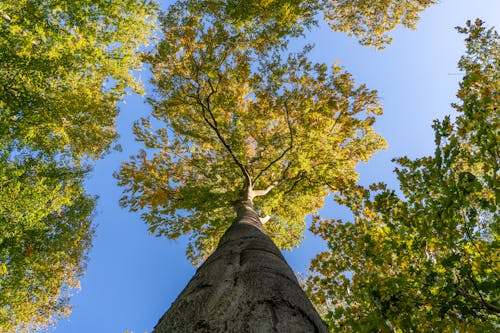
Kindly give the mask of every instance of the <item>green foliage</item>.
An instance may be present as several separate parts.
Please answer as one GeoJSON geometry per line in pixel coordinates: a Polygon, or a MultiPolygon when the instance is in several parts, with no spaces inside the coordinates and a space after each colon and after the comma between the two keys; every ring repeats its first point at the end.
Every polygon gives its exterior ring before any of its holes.
{"type": "Polygon", "coordinates": [[[298,244],[305,226],[303,217],[323,206],[323,197],[357,179],[355,167],[359,161],[365,161],[376,151],[384,146],[384,142],[373,130],[374,116],[381,113],[375,92],[354,84],[350,75],[339,67],[314,64],[307,60],[308,46],[302,53],[283,56],[274,49],[266,47],[267,39],[221,21],[214,16],[196,15],[183,9],[185,4],[177,4],[162,18],[163,38],[156,51],[146,57],[154,75],[153,83],[158,91],[152,102],[154,119],[143,119],[133,127],[137,140],[143,142],[148,151],[142,151],[122,166],[121,171],[116,175],[126,192],[120,203],[134,211],[143,211],[143,218],[150,226],[150,233],[174,238],[190,233],[192,241],[187,254],[195,263],[208,255],[234,218],[233,202],[249,199],[245,193],[254,191],[256,208],[264,215],[273,217],[264,227],[279,247],[287,249],[298,244]],[[270,190],[263,199],[258,194],[266,189],[270,190]]]}
{"type": "Polygon", "coordinates": [[[133,71],[141,69],[141,61],[136,53],[141,45],[147,44],[153,25],[155,6],[147,0],[112,2],[103,0],[97,1],[45,1],[7,0],[0,3],[0,115],[0,138],[2,143],[13,144],[18,149],[40,150],[51,154],[64,153],[77,158],[84,156],[96,158],[106,151],[116,136],[114,121],[118,112],[116,102],[122,98],[127,86],[140,93],[142,85],[133,78],[133,71]]]}
{"type": "Polygon", "coordinates": [[[117,136],[114,123],[118,112],[117,103],[129,89],[141,93],[141,83],[134,78],[134,71],[141,69],[141,61],[137,52],[148,43],[154,24],[156,6],[148,0],[112,1],[103,0],[53,1],[5,0],[0,5],[0,332],[25,332],[44,328],[70,312],[69,297],[83,271],[93,229],[90,221],[95,199],[85,194],[82,188],[83,179],[88,170],[84,165],[91,159],[96,159],[106,152],[117,136]]]}
{"type": "Polygon", "coordinates": [[[315,16],[320,8],[320,1],[286,0],[273,0],[253,1],[231,0],[189,0],[190,12],[202,15],[207,14],[216,17],[222,22],[227,25],[231,25],[236,28],[241,29],[255,37],[261,37],[263,41],[274,47],[281,37],[288,36],[297,36],[303,33],[307,29],[312,27],[316,23],[315,16]]]}
{"type": "Polygon", "coordinates": [[[399,0],[323,0],[322,3],[325,21],[330,25],[333,30],[344,32],[351,36],[359,37],[361,45],[373,46],[379,49],[382,49],[392,42],[392,38],[387,34],[400,25],[413,29],[418,21],[420,12],[437,2],[437,0],[407,0],[403,1],[399,0]]]}
{"type": "Polygon", "coordinates": [[[392,331],[396,332],[494,332],[500,328],[500,292],[498,190],[498,161],[499,95],[500,51],[498,34],[491,29],[486,29],[480,20],[458,29],[466,35],[467,52],[458,65],[465,73],[457,95],[461,102],[454,107],[460,113],[453,124],[449,117],[434,123],[436,146],[434,156],[415,159],[401,158],[397,160],[401,167],[396,172],[400,183],[401,197],[382,184],[374,184],[368,190],[358,186],[336,198],[338,202],[350,208],[355,218],[353,222],[316,220],[312,230],[328,242],[329,252],[320,253],[312,262],[311,269],[314,273],[306,283],[312,299],[323,312],[333,331],[356,332],[392,331]]]}
{"type": "Polygon", "coordinates": [[[221,0],[198,0],[189,2],[194,6],[190,7],[199,13],[209,13],[217,16],[228,24],[243,27],[248,31],[274,42],[282,36],[296,36],[303,33],[307,29],[318,23],[317,18],[322,14],[325,21],[335,31],[343,32],[360,39],[361,44],[382,49],[392,42],[389,33],[400,25],[404,27],[414,29],[419,19],[419,14],[428,7],[437,3],[437,0],[309,0],[267,0],[263,1],[221,0]]]}
{"type": "Polygon", "coordinates": [[[59,167],[53,162],[41,161],[31,157],[19,157],[15,159],[2,154],[0,161],[0,312],[0,332],[29,332],[49,326],[58,319],[68,315],[70,310],[69,297],[72,291],[79,286],[79,279],[84,271],[86,254],[90,247],[93,230],[90,219],[95,200],[83,193],[81,180],[85,170],[66,167],[59,167]]]}

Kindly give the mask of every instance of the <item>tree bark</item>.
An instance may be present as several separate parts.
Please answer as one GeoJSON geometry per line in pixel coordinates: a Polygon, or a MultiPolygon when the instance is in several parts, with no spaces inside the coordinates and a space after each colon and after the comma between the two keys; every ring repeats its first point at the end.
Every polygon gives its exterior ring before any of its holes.
{"type": "Polygon", "coordinates": [[[216,250],[198,269],[194,276],[155,327],[153,333],[229,332],[242,333],[252,332],[259,333],[273,332],[294,333],[328,332],[325,325],[300,286],[294,274],[277,247],[265,233],[258,215],[253,209],[251,201],[241,203],[237,210],[237,218],[221,239],[216,250]]]}

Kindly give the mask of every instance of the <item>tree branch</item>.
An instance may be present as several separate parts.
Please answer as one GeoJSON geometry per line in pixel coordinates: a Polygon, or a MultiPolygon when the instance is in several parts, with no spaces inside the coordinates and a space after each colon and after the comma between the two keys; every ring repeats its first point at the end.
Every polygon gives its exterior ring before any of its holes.
{"type": "Polygon", "coordinates": [[[232,158],[243,174],[245,181],[246,185],[247,195],[248,197],[248,191],[252,189],[252,181],[247,169],[236,156],[233,151],[229,144],[225,140],[220,132],[217,121],[211,109],[210,104],[210,97],[216,92],[211,84],[209,79],[211,91],[205,99],[206,104],[202,101],[198,91],[198,95],[196,97],[197,102],[201,106],[202,110],[202,115],[204,120],[215,133],[222,144],[226,149],[232,158]],[[207,116],[207,113],[210,117],[210,120],[207,116]]]}
{"type": "Polygon", "coordinates": [[[270,217],[271,216],[267,215],[263,218],[260,218],[261,223],[263,224],[267,223],[270,219],[270,217]]]}
{"type": "MultiPolygon", "coordinates": [[[[483,262],[487,264],[490,269],[491,269],[493,274],[498,278],[499,278],[499,276],[497,272],[497,270],[491,263],[489,259],[484,256],[480,248],[477,244],[473,237],[471,230],[470,230],[464,209],[460,209],[460,213],[464,223],[465,234],[466,236],[472,244],[483,261],[483,262]]],[[[463,199],[461,194],[459,194],[460,199],[463,199]]],[[[457,189],[459,188],[456,185],[457,189]]]]}
{"type": "Polygon", "coordinates": [[[469,272],[468,277],[469,279],[472,283],[477,295],[478,295],[481,302],[487,310],[488,310],[497,314],[500,314],[500,308],[486,301],[483,297],[476,282],[474,277],[469,272]]]}
{"type": "Polygon", "coordinates": [[[294,190],[298,183],[304,179],[306,175],[306,172],[302,171],[300,171],[296,176],[291,179],[295,180],[291,187],[284,193],[286,195],[290,193],[294,190]]]}
{"type": "Polygon", "coordinates": [[[274,182],[273,184],[269,185],[266,189],[262,190],[254,190],[253,189],[252,194],[253,199],[254,197],[263,196],[270,192],[278,183],[279,182],[274,182]]]}
{"type": "Polygon", "coordinates": [[[288,108],[285,101],[284,106],[285,111],[287,123],[289,131],[290,141],[289,145],[277,158],[272,161],[264,168],[258,173],[254,180],[255,183],[261,175],[265,172],[273,165],[283,158],[287,152],[291,150],[293,147],[293,135],[292,128],[289,115],[288,108]]]}

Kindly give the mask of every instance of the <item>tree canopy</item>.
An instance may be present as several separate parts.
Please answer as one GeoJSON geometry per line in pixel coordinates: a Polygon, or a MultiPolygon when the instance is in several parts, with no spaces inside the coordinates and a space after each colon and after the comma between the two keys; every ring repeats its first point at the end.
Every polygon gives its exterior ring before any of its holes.
{"type": "Polygon", "coordinates": [[[370,0],[268,0],[264,1],[220,0],[198,0],[190,2],[191,9],[200,12],[216,15],[227,23],[237,26],[244,27],[248,31],[264,36],[271,40],[275,40],[276,36],[295,36],[302,33],[313,25],[318,24],[318,18],[322,16],[326,23],[335,31],[346,33],[357,38],[362,45],[371,46],[382,49],[392,42],[390,32],[400,25],[404,27],[414,29],[422,11],[431,5],[436,4],[438,0],[370,0]]]}
{"type": "MultiPolygon", "coordinates": [[[[396,0],[377,4],[377,13],[350,1],[231,1],[193,0],[182,3],[163,19],[166,39],[146,59],[153,67],[158,94],[152,101],[154,108],[153,121],[145,119],[135,127],[136,136],[156,155],[150,160],[144,151],[123,167],[118,177],[129,193],[121,202],[133,210],[142,209],[152,232],[174,238],[190,232],[193,242],[188,254],[195,261],[205,256],[214,246],[231,219],[231,202],[240,198],[242,190],[257,196],[267,193],[266,200],[255,199],[260,211],[273,217],[266,227],[280,247],[289,248],[297,244],[304,226],[303,217],[321,206],[323,198],[329,191],[336,191],[356,179],[355,165],[383,147],[383,140],[372,130],[373,116],[381,112],[374,93],[362,85],[356,86],[349,74],[338,66],[329,67],[307,61],[307,51],[286,56],[281,53],[289,37],[298,35],[313,24],[319,12],[323,11],[334,30],[344,31],[361,38],[363,43],[381,48],[390,40],[384,34],[399,24],[413,26],[420,11],[433,2],[407,2],[403,10],[396,0]],[[337,14],[356,10],[361,10],[350,16],[337,14]],[[163,122],[166,128],[151,130],[163,122]]],[[[117,137],[115,122],[118,111],[117,103],[129,91],[142,92],[141,84],[134,74],[142,66],[137,51],[149,42],[154,25],[156,4],[148,0],[112,1],[51,1],[5,0],[0,5],[0,196],[4,202],[0,206],[0,283],[2,295],[0,330],[26,331],[44,327],[69,311],[68,296],[82,274],[93,230],[90,221],[94,198],[83,193],[82,183],[90,162],[106,153],[117,137]]]]}
{"type": "Polygon", "coordinates": [[[20,149],[27,149],[49,153],[70,155],[78,159],[84,156],[97,158],[108,149],[111,143],[116,137],[114,122],[118,111],[116,103],[122,98],[127,87],[141,92],[141,84],[134,78],[133,71],[141,69],[141,62],[137,53],[141,45],[148,44],[154,21],[154,6],[149,0],[138,0],[116,3],[105,1],[49,1],[7,0],[0,5],[0,63],[0,131],[2,150],[6,145],[20,149]]]}
{"type": "Polygon", "coordinates": [[[62,317],[67,316],[70,310],[69,300],[72,290],[79,287],[79,281],[85,266],[86,253],[90,247],[93,230],[91,218],[95,199],[83,193],[81,170],[59,167],[55,164],[26,157],[8,161],[5,155],[1,158],[0,179],[0,332],[29,332],[49,326],[62,317]]]}
{"type": "Polygon", "coordinates": [[[373,46],[381,50],[393,41],[389,33],[400,25],[409,28],[414,29],[420,17],[420,13],[425,9],[430,6],[437,3],[437,0],[411,0],[407,1],[393,0],[325,0],[321,2],[325,20],[334,31],[340,31],[359,38],[362,45],[373,46]]]}
{"type": "Polygon", "coordinates": [[[321,253],[312,261],[311,269],[313,273],[306,283],[313,301],[323,310],[325,317],[333,331],[355,332],[394,331],[491,332],[499,329],[500,300],[499,237],[498,200],[499,196],[498,163],[499,93],[500,47],[498,33],[492,29],[486,29],[483,22],[476,20],[457,30],[466,35],[466,53],[459,62],[459,68],[465,72],[457,96],[461,102],[452,105],[459,114],[453,122],[449,116],[434,123],[436,149],[434,155],[413,160],[405,157],[396,160],[400,166],[396,171],[400,186],[400,192],[392,191],[384,184],[372,184],[368,190],[359,186],[336,197],[337,202],[350,208],[354,216],[354,221],[316,219],[312,230],[328,242],[329,251],[321,253]]]}
{"type": "Polygon", "coordinates": [[[324,196],[356,180],[357,174],[354,169],[359,161],[365,161],[376,151],[384,147],[384,140],[373,131],[374,116],[382,113],[374,92],[362,85],[356,86],[351,76],[340,67],[314,64],[307,59],[308,45],[301,53],[285,55],[275,48],[268,48],[266,38],[220,21],[216,16],[194,14],[184,9],[186,4],[178,3],[162,19],[163,37],[157,48],[146,57],[154,76],[152,83],[156,88],[156,96],[150,100],[153,107],[152,119],[146,118],[136,123],[134,130],[137,140],[143,142],[148,151],[143,150],[129,162],[123,164],[117,176],[126,193],[120,203],[133,211],[141,210],[151,233],[176,238],[183,234],[190,234],[192,240],[187,255],[195,262],[207,256],[234,218],[233,202],[252,196],[261,215],[272,217],[264,226],[279,248],[286,249],[298,244],[305,226],[304,217],[322,207],[324,196]]]}
{"type": "Polygon", "coordinates": [[[137,52],[148,43],[153,28],[156,5],[148,1],[137,0],[122,2],[98,1],[7,1],[0,3],[0,332],[21,332],[44,328],[70,312],[69,297],[82,274],[93,231],[91,220],[94,198],[85,194],[82,185],[90,160],[99,158],[108,150],[117,136],[114,123],[118,112],[117,103],[129,89],[141,93],[141,85],[133,72],[141,68],[141,61],[137,52]]]}

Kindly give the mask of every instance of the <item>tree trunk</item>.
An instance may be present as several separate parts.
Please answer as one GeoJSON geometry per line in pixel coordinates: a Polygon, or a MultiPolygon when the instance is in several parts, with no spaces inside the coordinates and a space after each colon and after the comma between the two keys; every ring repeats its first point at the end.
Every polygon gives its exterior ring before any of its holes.
{"type": "Polygon", "coordinates": [[[295,276],[277,247],[265,233],[259,217],[253,208],[251,201],[240,204],[235,221],[222,237],[215,252],[199,267],[195,275],[156,325],[153,333],[229,332],[241,333],[252,332],[259,333],[274,332],[292,333],[299,332],[309,333],[316,332],[327,332],[326,327],[301,288],[295,276]]]}

